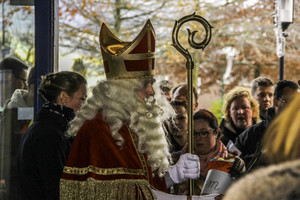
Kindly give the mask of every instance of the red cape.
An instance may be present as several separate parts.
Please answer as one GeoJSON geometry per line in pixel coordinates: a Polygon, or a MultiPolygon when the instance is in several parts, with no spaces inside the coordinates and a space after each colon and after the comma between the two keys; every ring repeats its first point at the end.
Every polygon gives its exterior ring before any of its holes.
{"type": "Polygon", "coordinates": [[[153,196],[151,190],[152,186],[157,189],[166,192],[166,186],[164,178],[159,178],[157,174],[153,177],[151,169],[147,162],[147,155],[138,153],[136,143],[137,139],[135,134],[131,132],[127,126],[123,125],[119,132],[125,141],[122,147],[117,146],[115,141],[112,137],[110,127],[103,121],[100,110],[94,119],[85,121],[81,127],[72,145],[61,179],[61,199],[90,199],[93,197],[105,196],[109,199],[116,199],[120,194],[125,199],[136,197],[133,199],[152,199],[153,196]]]}

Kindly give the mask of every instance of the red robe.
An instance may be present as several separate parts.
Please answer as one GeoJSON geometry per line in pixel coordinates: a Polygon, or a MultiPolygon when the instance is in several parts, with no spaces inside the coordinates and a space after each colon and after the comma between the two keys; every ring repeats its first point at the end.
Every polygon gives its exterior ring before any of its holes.
{"type": "Polygon", "coordinates": [[[127,126],[123,125],[119,132],[125,141],[122,147],[117,146],[115,141],[112,137],[110,127],[103,121],[100,110],[94,119],[85,121],[81,127],[74,141],[70,152],[61,178],[60,187],[60,196],[61,200],[68,199],[121,199],[152,199],[153,195],[151,191],[152,186],[162,191],[166,192],[166,186],[164,178],[159,178],[157,174],[153,177],[150,166],[147,163],[147,156],[138,152],[136,144],[137,139],[135,134],[131,132],[127,126]]]}

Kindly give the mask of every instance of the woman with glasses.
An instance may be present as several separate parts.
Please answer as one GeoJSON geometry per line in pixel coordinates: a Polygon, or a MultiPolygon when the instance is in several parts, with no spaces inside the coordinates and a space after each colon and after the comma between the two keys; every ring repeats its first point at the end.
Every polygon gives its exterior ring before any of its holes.
{"type": "Polygon", "coordinates": [[[200,176],[204,178],[206,177],[208,170],[208,160],[215,158],[220,158],[218,157],[224,158],[228,157],[228,153],[226,148],[222,142],[219,139],[221,132],[219,128],[217,119],[214,114],[204,109],[200,109],[194,113],[194,151],[196,155],[200,158],[200,164],[201,168],[200,172],[200,176]]]}
{"type": "MultiPolygon", "coordinates": [[[[200,195],[203,185],[209,169],[218,169],[224,171],[224,165],[223,167],[224,162],[219,162],[222,165],[212,164],[219,160],[226,161],[230,159],[232,160],[228,163],[232,166],[232,169],[225,169],[227,172],[231,171],[235,176],[237,171],[240,175],[245,169],[243,161],[239,158],[234,156],[228,152],[225,146],[219,139],[221,135],[221,131],[218,125],[218,121],[214,114],[209,111],[205,109],[200,109],[194,113],[193,120],[194,118],[194,153],[199,157],[200,163],[200,178],[194,182],[195,184],[195,195],[200,195]],[[237,162],[234,162],[236,158],[237,162]]],[[[184,185],[181,185],[176,188],[178,194],[187,194],[187,183],[184,183],[184,185]]]]}

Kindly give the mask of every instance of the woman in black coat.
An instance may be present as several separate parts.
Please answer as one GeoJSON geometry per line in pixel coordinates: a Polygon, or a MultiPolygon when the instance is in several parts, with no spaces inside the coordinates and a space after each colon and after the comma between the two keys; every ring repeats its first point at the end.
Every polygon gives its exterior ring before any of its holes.
{"type": "Polygon", "coordinates": [[[39,88],[39,94],[44,98],[46,102],[38,113],[34,122],[23,135],[18,148],[18,159],[17,163],[19,179],[19,185],[22,199],[35,199],[39,200],[54,199],[59,199],[59,182],[61,174],[71,146],[72,138],[66,136],[66,132],[69,127],[69,122],[74,118],[75,114],[80,108],[82,104],[85,100],[87,91],[86,86],[87,83],[84,77],[77,73],[64,71],[50,74],[43,79],[39,88]]]}

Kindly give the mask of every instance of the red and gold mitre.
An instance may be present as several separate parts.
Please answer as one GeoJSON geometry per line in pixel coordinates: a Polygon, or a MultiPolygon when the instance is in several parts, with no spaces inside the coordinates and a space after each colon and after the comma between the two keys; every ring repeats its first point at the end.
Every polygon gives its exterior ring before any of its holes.
{"type": "Polygon", "coordinates": [[[147,20],[146,24],[136,38],[131,42],[125,42],[116,37],[108,28],[105,23],[103,23],[101,29],[99,37],[104,66],[107,79],[136,79],[153,77],[154,73],[155,49],[155,33],[150,20],[147,20]]]}

